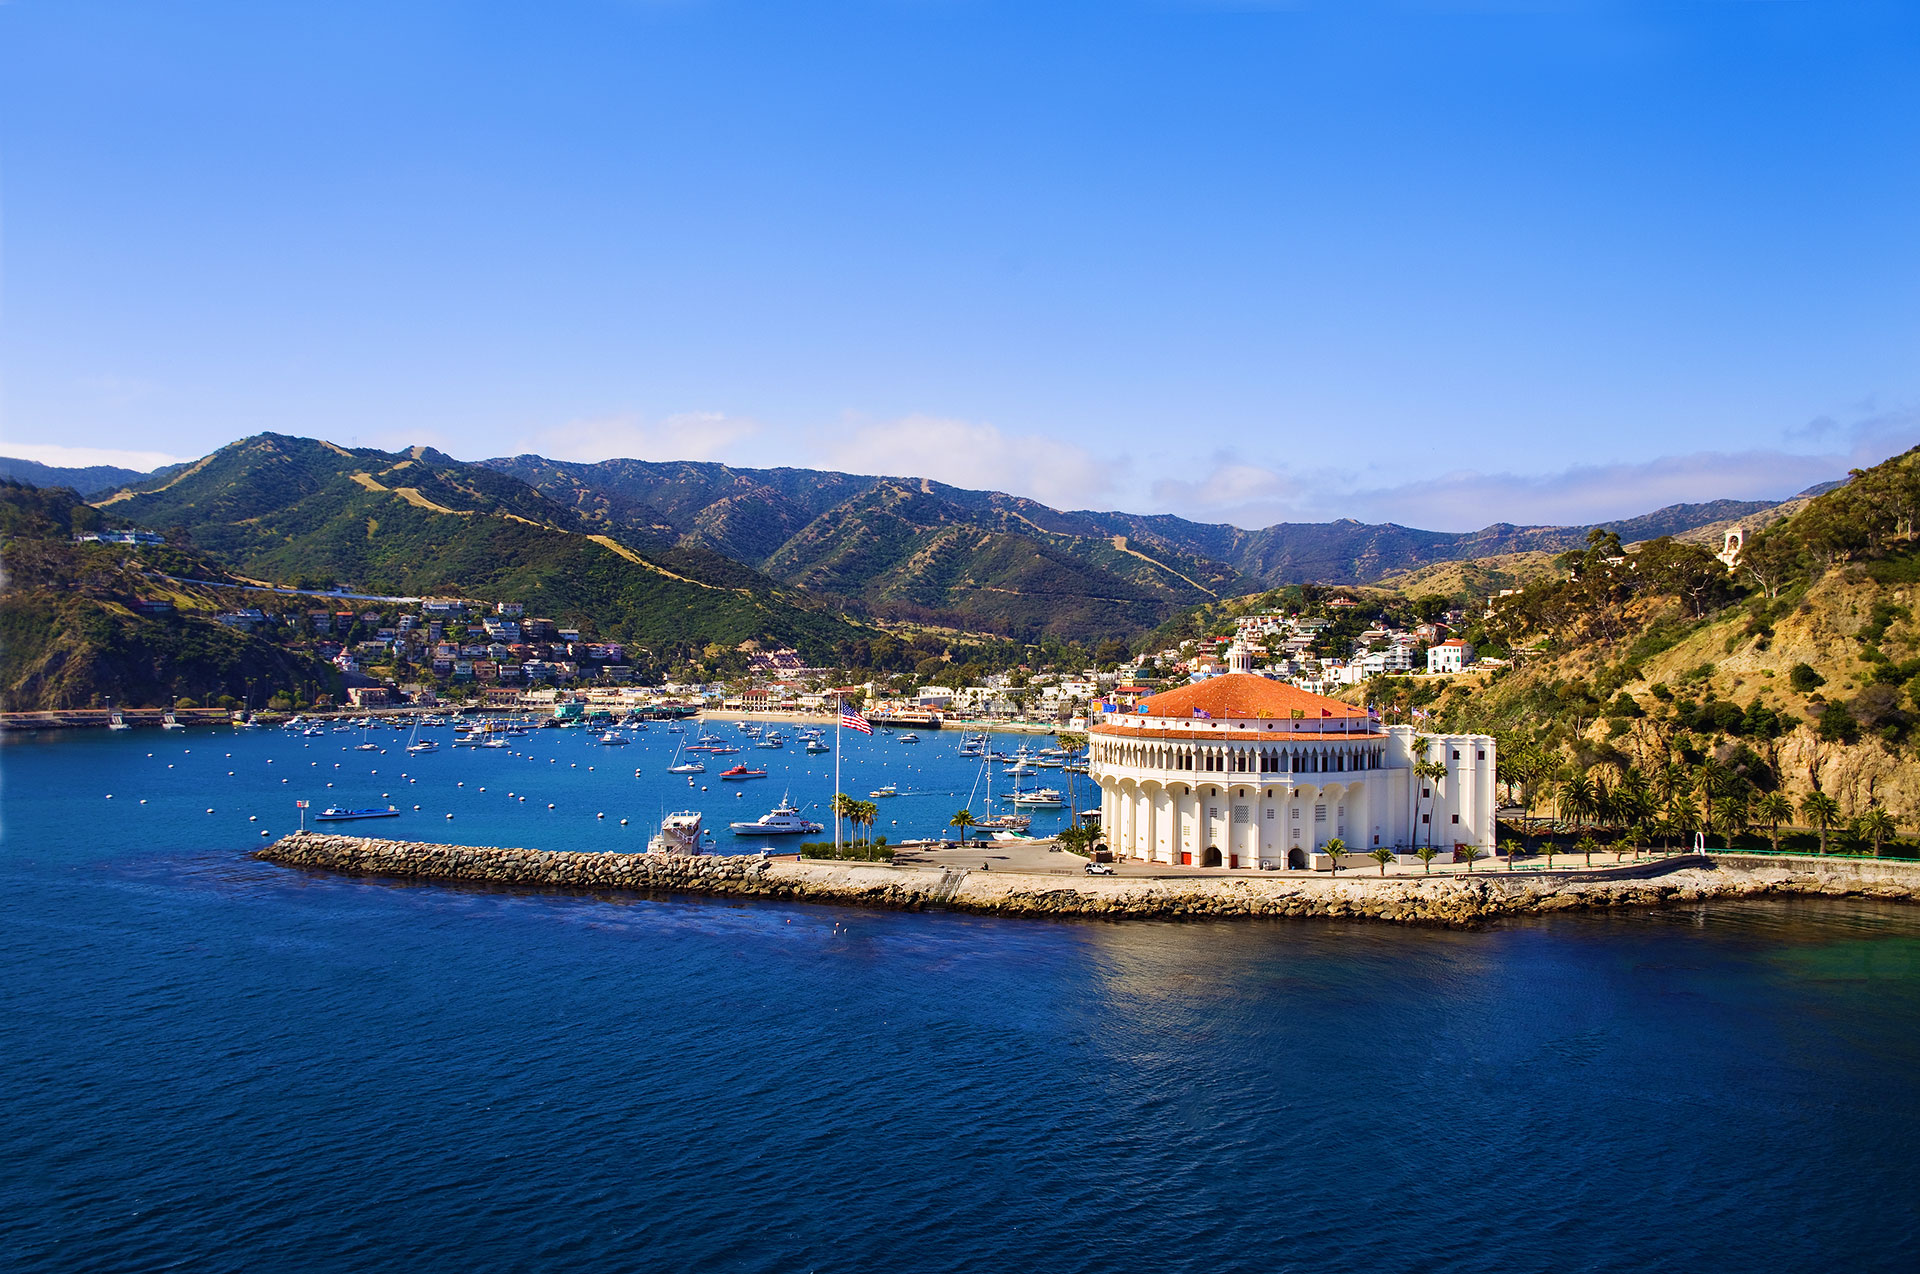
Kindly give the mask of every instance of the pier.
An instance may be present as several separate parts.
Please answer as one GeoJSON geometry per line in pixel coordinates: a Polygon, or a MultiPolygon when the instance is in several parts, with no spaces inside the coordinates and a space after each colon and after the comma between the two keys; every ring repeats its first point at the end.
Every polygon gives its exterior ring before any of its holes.
{"type": "Polygon", "coordinates": [[[1515,876],[1491,873],[1404,877],[1274,875],[1081,876],[1014,870],[974,870],[952,864],[898,865],[799,860],[787,856],[593,853],[447,845],[299,832],[254,852],[256,857],[285,866],[355,875],[589,891],[677,892],[921,910],[936,908],[1025,917],[1147,918],[1322,917],[1466,928],[1497,919],[1575,909],[1658,906],[1773,896],[1845,896],[1920,902],[1920,862],[1799,857],[1683,855],[1651,862],[1515,876]]]}

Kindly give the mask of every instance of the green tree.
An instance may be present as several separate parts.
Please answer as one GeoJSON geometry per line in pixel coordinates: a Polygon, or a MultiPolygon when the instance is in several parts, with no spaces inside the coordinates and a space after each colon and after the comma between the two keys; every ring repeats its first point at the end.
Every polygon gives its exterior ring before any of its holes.
{"type": "Polygon", "coordinates": [[[1561,784],[1557,795],[1560,820],[1563,826],[1574,826],[1591,818],[1598,813],[1598,789],[1590,777],[1584,773],[1574,773],[1561,784]]]}
{"type": "Polygon", "coordinates": [[[1557,846],[1555,842],[1550,837],[1542,842],[1541,852],[1545,855],[1548,869],[1552,869],[1557,846]]]}
{"type": "Polygon", "coordinates": [[[966,844],[969,829],[974,826],[976,821],[970,809],[963,808],[955,813],[949,821],[949,826],[959,829],[962,846],[966,844]]]}
{"type": "Polygon", "coordinates": [[[1438,852],[1428,843],[1415,850],[1416,856],[1423,862],[1424,872],[1430,874],[1432,861],[1438,852]]]}
{"type": "Polygon", "coordinates": [[[1782,823],[1790,820],[1793,814],[1792,801],[1781,792],[1770,792],[1761,796],[1755,804],[1753,812],[1755,817],[1767,826],[1770,844],[1773,852],[1778,853],[1780,846],[1780,827],[1782,823]]]}
{"type": "Polygon", "coordinates": [[[1829,795],[1816,791],[1803,798],[1800,804],[1801,813],[1818,831],[1818,853],[1823,856],[1827,854],[1829,830],[1841,813],[1838,803],[1829,795]]]}
{"type": "Polygon", "coordinates": [[[839,840],[839,823],[843,818],[853,825],[857,802],[850,794],[842,792],[835,795],[833,799],[833,811],[836,822],[835,835],[839,840]]]}
{"type": "Polygon", "coordinates": [[[1335,837],[1327,841],[1322,850],[1331,860],[1333,874],[1337,876],[1341,859],[1346,855],[1348,851],[1343,839],[1339,837],[1335,837]]]}
{"type": "Polygon", "coordinates": [[[1600,847],[1594,837],[1589,833],[1583,833],[1576,842],[1574,850],[1583,854],[1588,867],[1592,867],[1592,853],[1600,847]]]}
{"type": "Polygon", "coordinates": [[[1427,844],[1431,844],[1432,832],[1430,818],[1431,803],[1439,796],[1439,784],[1447,777],[1447,768],[1443,762],[1436,760],[1422,760],[1412,767],[1414,775],[1423,784],[1421,800],[1429,803],[1423,813],[1423,823],[1426,829],[1427,844]]]}
{"type": "Polygon", "coordinates": [[[1467,844],[1457,850],[1458,857],[1466,863],[1468,873],[1472,874],[1474,863],[1485,856],[1485,852],[1479,845],[1467,844]]]}
{"type": "Polygon", "coordinates": [[[1879,857],[1884,842],[1897,834],[1897,822],[1884,808],[1874,807],[1858,819],[1857,832],[1862,839],[1870,843],[1874,856],[1879,857]]]}
{"type": "Polygon", "coordinates": [[[1386,866],[1392,862],[1395,856],[1391,849],[1383,847],[1372,850],[1368,856],[1378,863],[1380,868],[1380,875],[1384,877],[1386,866]]]}

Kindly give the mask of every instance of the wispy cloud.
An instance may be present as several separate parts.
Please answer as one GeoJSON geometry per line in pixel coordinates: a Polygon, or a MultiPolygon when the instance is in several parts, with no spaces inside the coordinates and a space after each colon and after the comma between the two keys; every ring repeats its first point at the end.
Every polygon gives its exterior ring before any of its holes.
{"type": "Polygon", "coordinates": [[[49,466],[64,468],[82,468],[96,466],[110,466],[145,471],[191,459],[160,451],[134,450],[94,447],[73,447],[54,444],[41,444],[17,442],[0,439],[0,454],[49,466]]]}
{"type": "Polygon", "coordinates": [[[587,462],[616,458],[651,460],[707,460],[728,458],[734,446],[762,432],[755,421],[718,412],[687,412],[650,421],[633,413],[579,420],[544,428],[515,446],[517,451],[536,453],[553,459],[587,462]]]}
{"type": "Polygon", "coordinates": [[[865,424],[825,445],[820,462],[848,472],[934,479],[958,487],[997,490],[1027,496],[1058,507],[1081,508],[1110,497],[1127,462],[1122,458],[1105,459],[1078,445],[1032,435],[1008,435],[991,423],[914,415],[897,420],[865,424]]]}
{"type": "Polygon", "coordinates": [[[1472,530],[1494,523],[1580,525],[1633,517],[1667,505],[1726,499],[1784,499],[1812,485],[1873,464],[1920,442],[1920,410],[1876,412],[1846,423],[1823,418],[1786,433],[1781,446],[1731,451],[1698,451],[1641,461],[1570,466],[1547,474],[1459,469],[1411,481],[1369,482],[1364,474],[1337,468],[1259,467],[1224,453],[1213,455],[1210,468],[1196,479],[1163,479],[1152,486],[1153,501],[1165,511],[1252,528],[1290,521],[1315,521],[1341,517],[1451,531],[1472,530]]]}

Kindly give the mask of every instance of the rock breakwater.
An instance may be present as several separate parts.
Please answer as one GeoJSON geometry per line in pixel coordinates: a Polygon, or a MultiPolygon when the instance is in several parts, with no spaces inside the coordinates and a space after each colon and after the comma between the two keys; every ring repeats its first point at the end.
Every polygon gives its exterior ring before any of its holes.
{"type": "Polygon", "coordinates": [[[679,892],[916,909],[936,907],[1018,916],[1131,918],[1216,917],[1330,917],[1467,928],[1501,917],[1588,908],[1661,906],[1713,899],[1793,895],[1852,896],[1920,902],[1920,864],[1823,860],[1680,857],[1617,871],[1402,877],[1131,877],[1076,877],[1000,871],[982,872],[740,856],[594,853],[446,845],[300,832],[255,852],[255,857],[292,867],[359,875],[594,891],[679,892]]]}

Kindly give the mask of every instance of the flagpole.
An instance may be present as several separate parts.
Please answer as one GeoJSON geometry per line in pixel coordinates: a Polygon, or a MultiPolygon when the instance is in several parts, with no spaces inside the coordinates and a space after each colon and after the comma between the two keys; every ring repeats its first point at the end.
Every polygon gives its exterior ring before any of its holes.
{"type": "Polygon", "coordinates": [[[844,707],[843,699],[836,695],[836,710],[835,769],[834,797],[831,810],[834,821],[834,840],[836,861],[838,860],[840,849],[839,808],[838,803],[840,792],[840,754],[843,731],[844,707]]]}

